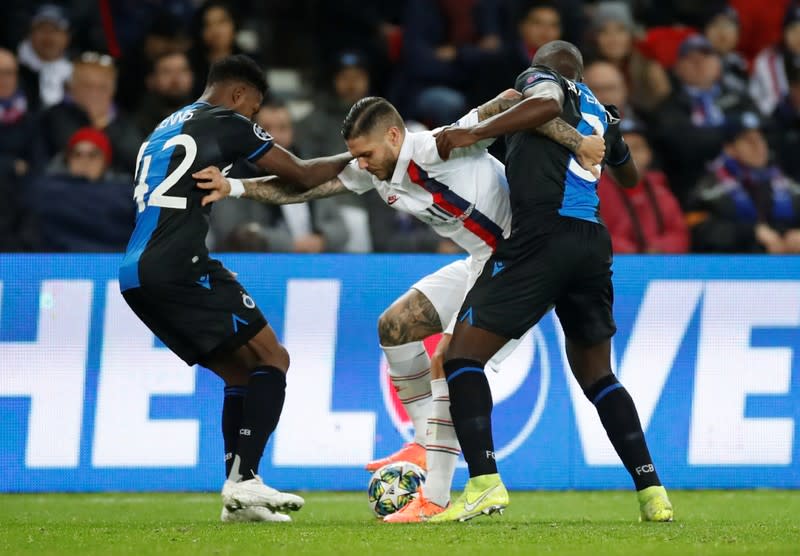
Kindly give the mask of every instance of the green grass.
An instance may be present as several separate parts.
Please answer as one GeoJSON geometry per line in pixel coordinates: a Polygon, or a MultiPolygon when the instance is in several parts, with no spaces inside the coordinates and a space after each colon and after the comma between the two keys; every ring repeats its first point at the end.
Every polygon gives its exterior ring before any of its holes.
{"type": "Polygon", "coordinates": [[[702,492],[671,492],[677,520],[670,524],[638,524],[636,498],[631,492],[512,492],[512,503],[503,517],[481,518],[465,524],[388,526],[371,517],[364,493],[309,493],[306,505],[291,524],[223,524],[218,521],[220,508],[218,494],[88,494],[0,495],[0,554],[239,554],[402,554],[410,556],[485,554],[501,556],[508,554],[743,554],[747,553],[800,554],[800,492],[778,491],[702,492]]]}

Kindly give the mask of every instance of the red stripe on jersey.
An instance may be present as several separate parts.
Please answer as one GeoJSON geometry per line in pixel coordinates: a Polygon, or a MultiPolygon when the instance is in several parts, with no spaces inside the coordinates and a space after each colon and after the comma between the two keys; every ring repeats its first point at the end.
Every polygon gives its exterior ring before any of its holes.
{"type": "MultiPolygon", "coordinates": [[[[463,204],[470,205],[467,201],[460,197],[441,182],[429,177],[412,159],[408,166],[408,173],[411,181],[431,193],[435,205],[441,208],[453,216],[460,219],[466,211],[446,198],[448,197],[460,200],[463,204]]],[[[462,219],[465,228],[487,243],[493,251],[496,249],[498,240],[497,236],[474,219],[471,213],[467,218],[462,219]]]]}

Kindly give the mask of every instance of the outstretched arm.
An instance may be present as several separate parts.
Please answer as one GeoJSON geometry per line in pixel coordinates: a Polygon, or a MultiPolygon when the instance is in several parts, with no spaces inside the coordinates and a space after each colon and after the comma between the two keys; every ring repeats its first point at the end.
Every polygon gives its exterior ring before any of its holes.
{"type": "MultiPolygon", "coordinates": [[[[255,178],[240,180],[243,187],[238,196],[267,204],[281,205],[306,202],[310,200],[333,196],[350,192],[338,178],[334,178],[310,189],[290,183],[276,176],[264,176],[255,178]]],[[[231,194],[232,184],[220,171],[217,167],[211,166],[193,174],[193,178],[197,180],[197,187],[209,191],[202,201],[202,206],[222,199],[231,194]]]]}
{"type": "Polygon", "coordinates": [[[306,160],[300,159],[279,145],[275,145],[255,162],[261,169],[267,169],[272,173],[284,179],[286,183],[291,183],[305,189],[309,189],[335,178],[353,157],[348,152],[337,155],[306,160]]]}

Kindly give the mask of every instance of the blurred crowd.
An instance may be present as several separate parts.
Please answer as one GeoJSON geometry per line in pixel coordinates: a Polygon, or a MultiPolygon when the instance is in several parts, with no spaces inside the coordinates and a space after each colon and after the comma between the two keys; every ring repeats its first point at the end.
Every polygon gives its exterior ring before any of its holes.
{"type": "MultiPolygon", "coordinates": [[[[0,24],[0,224],[0,251],[106,252],[123,251],[135,220],[132,175],[140,143],[164,117],[200,96],[210,64],[231,53],[248,53],[264,66],[272,90],[255,119],[285,148],[304,158],[343,152],[340,125],[351,104],[367,94],[389,97],[414,130],[445,125],[509,87],[542,44],[560,38],[579,44],[587,62],[584,79],[602,103],[617,105],[623,117],[622,130],[642,174],[638,186],[624,190],[605,174],[599,186],[600,209],[617,253],[800,253],[800,4],[789,0],[638,0],[616,1],[560,0],[256,0],[75,0],[59,2],[4,0],[5,15],[0,24]]],[[[227,199],[213,208],[208,244],[217,251],[304,252],[458,252],[457,247],[414,219],[389,208],[373,193],[279,207],[227,199]]],[[[246,178],[261,171],[245,163],[237,163],[230,174],[246,178]]],[[[502,139],[491,149],[502,160],[502,139]]]]}

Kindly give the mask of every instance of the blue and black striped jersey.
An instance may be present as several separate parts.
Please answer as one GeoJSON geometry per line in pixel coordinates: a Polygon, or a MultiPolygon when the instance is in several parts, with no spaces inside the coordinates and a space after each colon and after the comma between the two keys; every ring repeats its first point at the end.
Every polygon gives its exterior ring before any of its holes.
{"type": "MultiPolygon", "coordinates": [[[[533,131],[524,131],[511,134],[507,138],[506,172],[509,183],[512,211],[512,235],[517,228],[530,228],[535,229],[537,225],[560,215],[600,223],[598,209],[599,202],[596,191],[598,180],[588,171],[583,169],[568,149],[533,131]]],[[[613,161],[619,163],[614,157],[627,156],[627,148],[619,133],[609,133],[609,125],[613,118],[585,84],[573,82],[544,66],[532,66],[520,74],[516,81],[516,89],[521,92],[545,83],[555,83],[562,89],[564,96],[562,118],[586,136],[596,132],[606,137],[606,162],[613,161]]]]}
{"type": "Polygon", "coordinates": [[[201,199],[207,193],[197,188],[191,174],[212,165],[225,169],[241,158],[257,160],[273,146],[273,138],[256,123],[232,110],[200,101],[182,108],[163,120],[141,146],[136,164],[134,198],[138,207],[136,226],[130,240],[119,272],[120,288],[124,290],[140,286],[142,282],[154,283],[193,276],[203,268],[209,257],[205,244],[210,206],[201,208],[201,199]]]}

